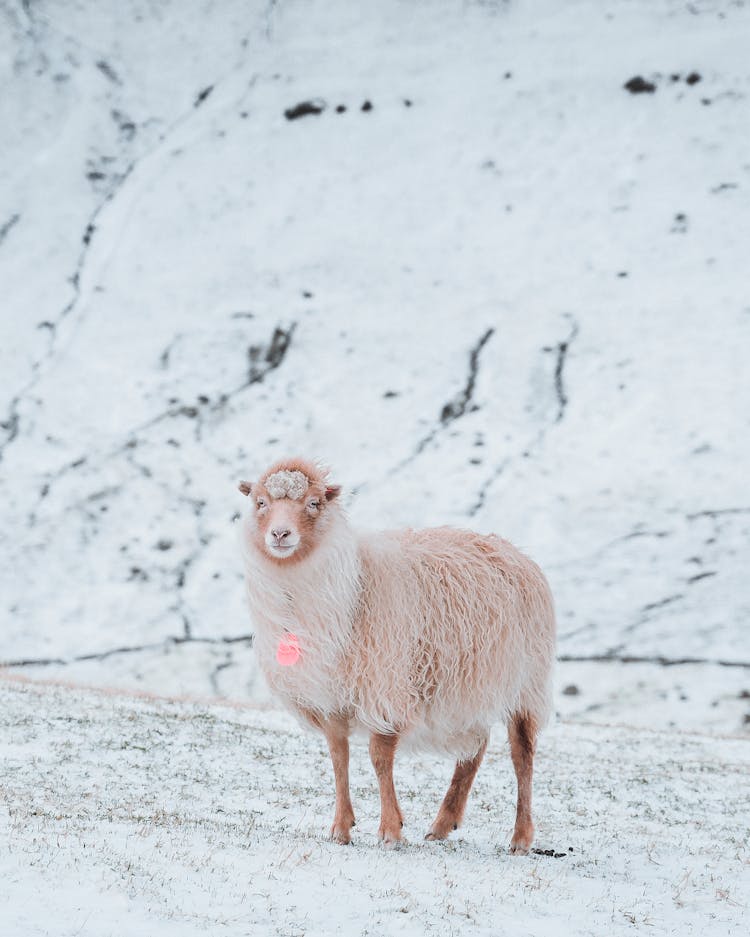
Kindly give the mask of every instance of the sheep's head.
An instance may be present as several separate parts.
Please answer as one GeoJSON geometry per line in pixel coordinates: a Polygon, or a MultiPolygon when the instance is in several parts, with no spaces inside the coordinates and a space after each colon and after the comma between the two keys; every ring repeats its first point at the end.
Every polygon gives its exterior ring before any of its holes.
{"type": "Polygon", "coordinates": [[[314,464],[295,460],[275,464],[255,483],[243,481],[239,485],[239,490],[251,499],[251,508],[247,515],[248,534],[255,546],[273,560],[282,563],[302,560],[316,547],[325,531],[331,504],[340,492],[340,486],[327,484],[326,473],[314,464]]]}

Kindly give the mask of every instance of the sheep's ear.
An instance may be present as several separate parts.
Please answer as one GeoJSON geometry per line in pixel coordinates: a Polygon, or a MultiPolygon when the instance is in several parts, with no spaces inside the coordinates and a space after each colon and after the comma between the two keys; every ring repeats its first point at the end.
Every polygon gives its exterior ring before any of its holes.
{"type": "Polygon", "coordinates": [[[325,492],[325,496],[327,501],[331,501],[335,499],[340,494],[341,490],[341,486],[336,485],[326,486],[325,492]]]}
{"type": "Polygon", "coordinates": [[[250,495],[253,483],[248,481],[240,481],[238,487],[240,492],[246,496],[250,495]]]}

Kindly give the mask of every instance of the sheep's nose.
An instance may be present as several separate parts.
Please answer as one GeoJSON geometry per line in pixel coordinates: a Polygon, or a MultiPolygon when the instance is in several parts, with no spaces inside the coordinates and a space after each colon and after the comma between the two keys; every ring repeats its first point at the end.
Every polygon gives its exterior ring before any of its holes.
{"type": "Polygon", "coordinates": [[[291,530],[287,528],[276,528],[271,530],[272,537],[276,540],[277,544],[280,544],[291,534],[291,530]]]}

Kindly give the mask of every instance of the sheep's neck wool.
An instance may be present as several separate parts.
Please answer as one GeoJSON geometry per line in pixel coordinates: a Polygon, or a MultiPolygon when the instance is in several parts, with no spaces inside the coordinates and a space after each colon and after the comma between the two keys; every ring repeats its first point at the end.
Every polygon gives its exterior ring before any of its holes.
{"type": "Polygon", "coordinates": [[[300,656],[300,651],[298,639],[294,634],[287,632],[284,637],[280,640],[277,648],[276,657],[278,663],[283,666],[290,666],[295,664],[298,660],[300,656]]]}
{"type": "Polygon", "coordinates": [[[308,489],[309,482],[306,476],[301,472],[297,470],[292,471],[284,470],[275,473],[265,480],[265,486],[271,497],[276,499],[287,497],[293,500],[301,500],[308,489]]]}

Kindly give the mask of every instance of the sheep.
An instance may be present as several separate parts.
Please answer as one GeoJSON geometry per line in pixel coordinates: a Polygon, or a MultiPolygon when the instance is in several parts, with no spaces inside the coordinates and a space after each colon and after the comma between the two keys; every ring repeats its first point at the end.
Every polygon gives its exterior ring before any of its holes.
{"type": "Polygon", "coordinates": [[[531,810],[533,762],[537,735],[550,716],[556,621],[549,586],[538,565],[500,537],[447,527],[358,533],[350,526],[338,499],[341,487],[330,483],[327,470],[317,463],[295,457],[275,462],[256,483],[241,481],[239,489],[248,499],[241,526],[247,596],[254,624],[257,658],[271,690],[306,724],[324,733],[332,760],[335,784],[335,813],[330,835],[335,842],[349,844],[355,820],[349,792],[349,738],[353,731],[369,733],[369,752],[379,785],[381,802],[380,840],[395,846],[402,838],[403,817],[393,785],[394,756],[398,745],[444,751],[458,758],[452,780],[426,840],[443,840],[461,824],[471,787],[486,750],[492,723],[506,723],[517,782],[517,809],[510,853],[527,854],[535,836],[531,810]]]}

